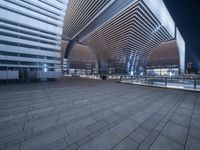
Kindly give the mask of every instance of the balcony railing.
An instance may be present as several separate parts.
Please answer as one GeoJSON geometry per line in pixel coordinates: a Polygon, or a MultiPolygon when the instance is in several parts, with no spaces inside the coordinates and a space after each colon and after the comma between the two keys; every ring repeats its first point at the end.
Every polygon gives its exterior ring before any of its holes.
{"type": "Polygon", "coordinates": [[[170,76],[172,77],[164,76],[134,76],[122,75],[120,79],[121,82],[124,83],[129,83],[143,85],[153,86],[160,87],[164,87],[176,89],[182,89],[196,91],[200,91],[200,76],[188,76],[190,75],[184,76],[170,76]]]}

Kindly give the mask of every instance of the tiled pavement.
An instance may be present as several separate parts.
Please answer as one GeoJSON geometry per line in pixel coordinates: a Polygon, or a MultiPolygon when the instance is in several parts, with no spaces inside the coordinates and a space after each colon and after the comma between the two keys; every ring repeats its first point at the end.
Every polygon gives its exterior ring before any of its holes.
{"type": "Polygon", "coordinates": [[[0,149],[13,150],[32,150],[36,149],[45,150],[74,150],[72,149],[87,150],[144,150],[148,149],[153,150],[200,150],[200,94],[196,93],[138,86],[115,83],[114,81],[103,81],[74,78],[67,78],[60,81],[44,83],[16,84],[17,85],[0,85],[0,149]]]}

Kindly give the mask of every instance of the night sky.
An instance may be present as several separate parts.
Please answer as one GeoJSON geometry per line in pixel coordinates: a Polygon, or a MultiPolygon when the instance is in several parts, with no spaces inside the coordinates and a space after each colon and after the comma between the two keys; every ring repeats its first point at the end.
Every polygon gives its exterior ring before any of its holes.
{"type": "Polygon", "coordinates": [[[164,0],[165,3],[176,24],[176,25],[179,29],[186,43],[186,63],[190,61],[194,64],[191,65],[196,69],[200,70],[200,24],[200,6],[198,3],[200,2],[197,0],[164,0]]]}

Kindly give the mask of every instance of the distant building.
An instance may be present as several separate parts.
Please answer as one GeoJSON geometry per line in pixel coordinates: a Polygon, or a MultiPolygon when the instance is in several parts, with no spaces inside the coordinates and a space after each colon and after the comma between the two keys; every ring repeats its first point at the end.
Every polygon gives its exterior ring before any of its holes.
{"type": "Polygon", "coordinates": [[[187,65],[187,69],[192,69],[192,62],[188,62],[187,65]]]}
{"type": "Polygon", "coordinates": [[[187,74],[199,74],[200,72],[200,71],[196,70],[198,69],[196,68],[192,65],[193,63],[192,62],[188,62],[187,64],[186,71],[187,74]]]}

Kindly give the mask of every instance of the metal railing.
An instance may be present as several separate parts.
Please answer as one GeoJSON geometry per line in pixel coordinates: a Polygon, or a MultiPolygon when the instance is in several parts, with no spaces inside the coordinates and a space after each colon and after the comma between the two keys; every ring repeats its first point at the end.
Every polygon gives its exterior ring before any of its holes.
{"type": "Polygon", "coordinates": [[[170,76],[172,77],[164,76],[134,76],[122,75],[120,79],[120,81],[124,83],[128,83],[144,85],[156,86],[161,87],[165,87],[179,89],[184,89],[189,90],[200,91],[200,76],[188,76],[190,75],[182,76],[170,76]]]}
{"type": "Polygon", "coordinates": [[[102,79],[103,76],[106,76],[106,79],[118,79],[119,80],[121,75],[114,75],[116,74],[110,75],[105,75],[107,74],[103,75],[81,75],[79,76],[85,78],[98,79],[102,79]]]}

